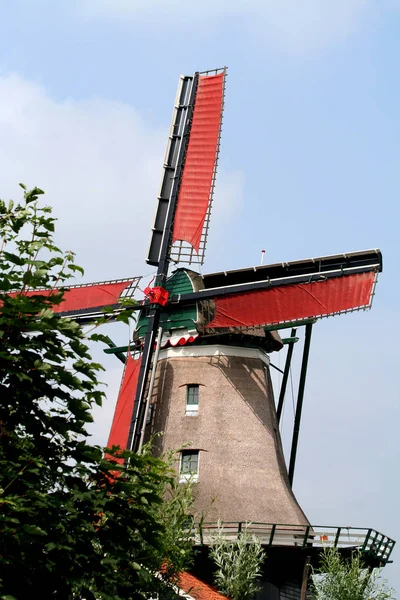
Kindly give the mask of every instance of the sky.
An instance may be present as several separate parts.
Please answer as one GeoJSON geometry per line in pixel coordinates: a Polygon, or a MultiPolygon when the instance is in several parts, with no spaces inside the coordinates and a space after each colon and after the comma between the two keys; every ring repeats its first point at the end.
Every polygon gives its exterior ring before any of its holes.
{"type": "MultiPolygon", "coordinates": [[[[399,258],[400,74],[400,0],[203,0],[195,3],[175,0],[0,0],[0,198],[20,198],[19,182],[43,188],[58,220],[57,240],[63,248],[75,250],[78,263],[85,267],[85,282],[153,273],[144,261],[154,214],[164,153],[179,75],[228,65],[222,145],[206,261],[203,272],[259,265],[261,250],[266,249],[265,264],[380,247],[385,261],[371,311],[322,320],[314,327],[294,487],[299,502],[313,524],[370,527],[400,540],[399,493],[399,387],[397,377],[400,286],[397,263],[399,258]]],[[[107,402],[94,413],[93,441],[105,445],[123,365],[94,347],[93,354],[106,366],[107,402]]],[[[383,571],[390,584],[400,591],[400,552],[394,550],[394,563],[383,571]]],[[[282,434],[287,448],[293,416],[292,398],[288,395],[282,434]]],[[[118,344],[126,344],[130,332],[120,324],[107,331],[118,344]]],[[[302,348],[300,342],[295,349],[293,382],[295,394],[302,348]]],[[[284,366],[284,352],[272,356],[272,363],[284,366]]]]}

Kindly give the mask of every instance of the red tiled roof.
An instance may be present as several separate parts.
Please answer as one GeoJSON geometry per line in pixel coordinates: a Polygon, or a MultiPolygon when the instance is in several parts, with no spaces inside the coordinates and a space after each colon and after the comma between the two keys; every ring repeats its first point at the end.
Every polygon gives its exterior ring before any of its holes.
{"type": "Polygon", "coordinates": [[[185,572],[180,575],[180,581],[179,585],[182,590],[197,600],[230,600],[225,596],[221,595],[216,589],[209,585],[203,582],[192,574],[185,572]]]}

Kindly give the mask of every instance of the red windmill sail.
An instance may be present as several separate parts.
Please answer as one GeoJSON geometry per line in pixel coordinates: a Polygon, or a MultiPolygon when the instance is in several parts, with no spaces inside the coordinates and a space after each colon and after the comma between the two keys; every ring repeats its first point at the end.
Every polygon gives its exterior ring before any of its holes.
{"type": "Polygon", "coordinates": [[[112,424],[107,444],[107,447],[118,446],[122,449],[126,449],[133,410],[134,402],[140,367],[141,359],[135,359],[128,353],[123,376],[115,410],[112,424]]]}
{"type": "Polygon", "coordinates": [[[224,81],[225,72],[215,75],[200,76],[197,91],[190,136],[177,204],[173,233],[173,242],[180,240],[188,242],[198,253],[201,236],[209,204],[216,161],[222,117],[224,81]]]}
{"type": "Polygon", "coordinates": [[[319,281],[245,292],[215,299],[215,316],[206,326],[206,328],[246,327],[288,322],[293,322],[310,318],[318,318],[357,309],[366,308],[370,306],[376,274],[372,272],[367,272],[319,281]]]}
{"type": "MultiPolygon", "coordinates": [[[[138,277],[126,279],[91,283],[74,286],[66,286],[63,299],[60,303],[52,306],[52,310],[63,315],[78,318],[85,313],[92,311],[100,311],[106,307],[116,307],[122,294],[128,289],[127,297],[132,297],[140,280],[138,277]]],[[[37,296],[51,297],[54,294],[59,292],[60,288],[52,289],[40,289],[28,290],[23,294],[30,297],[37,296]]],[[[22,292],[11,292],[9,296],[14,297],[22,292]]]]}

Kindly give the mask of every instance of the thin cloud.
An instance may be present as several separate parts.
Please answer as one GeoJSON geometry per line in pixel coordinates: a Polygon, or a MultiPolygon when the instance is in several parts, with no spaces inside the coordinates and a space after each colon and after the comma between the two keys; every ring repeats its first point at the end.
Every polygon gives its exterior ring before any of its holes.
{"type": "Polygon", "coordinates": [[[375,2],[371,0],[298,0],[234,0],[204,0],[200,3],[194,2],[188,3],[183,0],[154,0],[150,3],[146,0],[80,0],[77,5],[77,10],[87,18],[112,18],[146,26],[151,30],[167,26],[197,25],[199,32],[204,24],[224,26],[226,22],[239,19],[242,27],[252,34],[253,43],[258,39],[260,44],[272,44],[286,51],[295,52],[328,46],[350,35],[372,17],[376,17],[375,2]]]}

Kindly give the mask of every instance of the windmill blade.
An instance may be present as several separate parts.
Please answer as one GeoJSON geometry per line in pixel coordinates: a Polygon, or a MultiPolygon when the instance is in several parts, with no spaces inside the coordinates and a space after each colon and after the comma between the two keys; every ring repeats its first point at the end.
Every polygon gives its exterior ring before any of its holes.
{"type": "Polygon", "coordinates": [[[127,448],[129,433],[134,405],[134,401],[138,380],[141,362],[141,358],[134,357],[128,352],[121,384],[115,409],[111,429],[106,447],[119,446],[122,450],[127,448]]]}
{"type": "MultiPolygon", "coordinates": [[[[121,309],[120,298],[132,298],[142,277],[133,277],[131,278],[121,279],[90,283],[82,284],[74,286],[69,285],[56,287],[52,289],[42,289],[29,290],[23,293],[28,296],[43,296],[50,297],[64,288],[64,296],[61,303],[53,305],[52,310],[56,313],[63,317],[73,318],[83,324],[89,323],[98,318],[104,315],[104,308],[110,308],[114,311],[109,315],[111,320],[119,313],[121,309]]],[[[8,295],[15,296],[20,292],[13,292],[8,295]]]]}
{"type": "Polygon", "coordinates": [[[177,262],[191,263],[195,261],[203,265],[204,259],[210,215],[218,161],[223,112],[226,69],[222,69],[219,73],[212,74],[208,72],[199,76],[189,141],[179,192],[174,223],[172,243],[179,242],[172,247],[171,254],[171,259],[177,262]],[[183,242],[189,243],[189,248],[185,246],[183,242]],[[193,249],[197,254],[196,258],[193,249]]]}
{"type": "Polygon", "coordinates": [[[158,203],[147,260],[150,265],[159,266],[162,256],[169,261],[203,264],[204,260],[219,151],[226,75],[226,68],[197,73],[192,77],[182,76],[179,83],[165,159],[163,176],[158,199],[158,203]]]}
{"type": "Polygon", "coordinates": [[[374,272],[368,272],[308,282],[256,290],[252,290],[215,299],[215,317],[206,325],[206,329],[224,328],[231,327],[241,328],[261,326],[269,326],[276,324],[292,323],[297,324],[302,321],[313,318],[320,318],[353,311],[370,308],[372,297],[372,292],[376,277],[374,272]]]}
{"type": "Polygon", "coordinates": [[[190,118],[193,107],[197,83],[196,76],[181,76],[179,81],[163,168],[163,174],[159,192],[156,212],[146,263],[155,266],[159,266],[162,254],[166,256],[170,245],[172,224],[179,187],[179,178],[184,162],[186,151],[187,139],[190,133],[190,118]]]}
{"type": "Polygon", "coordinates": [[[378,272],[382,271],[382,257],[379,250],[364,251],[280,264],[207,275],[203,276],[204,289],[191,293],[171,297],[171,303],[177,302],[183,306],[206,300],[212,301],[210,308],[210,316],[204,326],[203,332],[227,328],[242,329],[252,327],[266,327],[273,328],[285,324],[299,324],[308,319],[320,318],[352,311],[366,309],[371,307],[378,272]]]}

